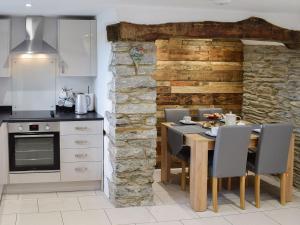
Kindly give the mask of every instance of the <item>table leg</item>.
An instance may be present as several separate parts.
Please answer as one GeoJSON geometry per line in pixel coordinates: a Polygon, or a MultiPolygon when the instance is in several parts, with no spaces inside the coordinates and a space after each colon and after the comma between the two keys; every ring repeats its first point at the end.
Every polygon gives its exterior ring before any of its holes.
{"type": "Polygon", "coordinates": [[[161,182],[165,183],[169,182],[170,178],[171,159],[171,156],[168,150],[167,141],[167,126],[163,125],[161,125],[161,182]]]}
{"type": "Polygon", "coordinates": [[[287,170],[286,175],[286,180],[285,178],[286,184],[286,200],[287,202],[291,202],[293,197],[293,178],[294,160],[294,153],[295,139],[295,135],[293,134],[291,139],[290,144],[288,160],[287,170]]]}
{"type": "Polygon", "coordinates": [[[190,201],[192,208],[196,211],[203,211],[207,210],[207,184],[208,162],[208,142],[198,141],[194,141],[191,146],[191,154],[190,177],[190,201]]]}

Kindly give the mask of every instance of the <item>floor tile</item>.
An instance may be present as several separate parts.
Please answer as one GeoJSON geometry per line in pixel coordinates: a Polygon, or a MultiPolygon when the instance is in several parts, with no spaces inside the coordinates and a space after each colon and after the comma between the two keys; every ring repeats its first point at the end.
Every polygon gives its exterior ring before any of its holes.
{"type": "Polygon", "coordinates": [[[155,192],[155,193],[160,199],[164,204],[176,204],[176,203],[180,204],[184,204],[189,202],[189,197],[187,193],[186,192],[178,191],[168,191],[163,192],[155,192]]]}
{"type": "Polygon", "coordinates": [[[17,222],[16,225],[63,225],[63,222],[61,216],[59,212],[53,212],[51,213],[45,213],[27,214],[19,214],[17,218],[17,222]]]}
{"type": "Polygon", "coordinates": [[[266,215],[279,223],[283,225],[298,225],[300,220],[300,208],[287,208],[285,209],[281,209],[264,212],[266,215]]]}
{"type": "Polygon", "coordinates": [[[221,217],[215,217],[211,218],[204,218],[192,220],[184,220],[181,222],[185,225],[231,225],[230,223],[223,218],[221,217]]]}
{"type": "Polygon", "coordinates": [[[57,198],[57,194],[54,192],[52,193],[34,193],[24,194],[20,194],[19,198],[22,199],[34,199],[49,198],[57,198]]]}
{"type": "Polygon", "coordinates": [[[155,194],[154,195],[153,200],[155,205],[162,205],[163,203],[159,197],[155,194]]]}
{"type": "Polygon", "coordinates": [[[192,219],[196,217],[196,213],[191,212],[193,211],[189,211],[179,205],[161,205],[163,206],[158,206],[148,207],[148,208],[157,221],[168,221],[186,219],[192,219]]]}
{"type": "Polygon", "coordinates": [[[113,225],[125,224],[140,223],[155,222],[154,218],[148,210],[144,207],[131,207],[127,208],[119,208],[107,209],[105,210],[112,224],[113,225]]]}
{"type": "Polygon", "coordinates": [[[38,209],[37,200],[32,199],[30,200],[4,200],[1,202],[0,213],[1,214],[23,213],[33,213],[38,212],[38,209]]]}
{"type": "Polygon", "coordinates": [[[96,195],[95,191],[74,191],[70,192],[57,192],[58,197],[74,197],[89,196],[94,196],[96,195]]]}
{"type": "Polygon", "coordinates": [[[82,211],[66,212],[62,212],[62,216],[64,225],[110,225],[110,223],[104,211],[102,210],[92,210],[88,211],[82,211]]]}
{"type": "Polygon", "coordinates": [[[149,223],[135,224],[138,225],[181,225],[183,224],[179,221],[169,221],[167,222],[161,222],[153,223],[149,223]]]}
{"type": "Polygon", "coordinates": [[[0,225],[15,225],[16,221],[16,214],[11,214],[7,215],[0,215],[0,225]]]}
{"type": "Polygon", "coordinates": [[[219,216],[230,215],[239,214],[238,208],[231,204],[219,204],[218,207],[218,213],[214,212],[212,206],[209,206],[207,210],[203,212],[197,212],[198,216],[201,217],[214,217],[219,216]]]}
{"type": "Polygon", "coordinates": [[[225,219],[229,221],[232,225],[272,225],[278,225],[278,223],[277,223],[267,216],[261,212],[257,212],[255,213],[242,214],[238,215],[225,216],[225,219]]]}
{"type": "Polygon", "coordinates": [[[85,197],[80,197],[78,198],[81,206],[82,210],[102,209],[109,208],[114,208],[114,206],[106,197],[102,196],[87,196],[85,197]]]}
{"type": "Polygon", "coordinates": [[[45,212],[60,211],[64,211],[81,210],[79,203],[77,198],[49,198],[47,199],[38,199],[38,204],[40,213],[41,212],[45,212]]]}
{"type": "Polygon", "coordinates": [[[19,195],[17,194],[4,194],[2,198],[2,199],[7,200],[18,200],[19,199],[19,195]]]}

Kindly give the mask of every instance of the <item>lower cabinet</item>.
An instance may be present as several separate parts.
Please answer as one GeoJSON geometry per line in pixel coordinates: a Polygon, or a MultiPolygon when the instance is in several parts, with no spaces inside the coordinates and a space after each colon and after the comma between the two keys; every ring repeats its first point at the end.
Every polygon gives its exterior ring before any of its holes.
{"type": "Polygon", "coordinates": [[[61,145],[60,155],[61,167],[60,169],[61,173],[61,181],[91,181],[102,180],[103,166],[103,121],[81,121],[80,123],[68,122],[60,122],[61,130],[61,139],[60,137],[61,145]]]}
{"type": "Polygon", "coordinates": [[[61,166],[61,181],[84,181],[101,180],[102,178],[102,170],[101,166],[102,162],[78,162],[74,163],[62,163],[61,166]]]}

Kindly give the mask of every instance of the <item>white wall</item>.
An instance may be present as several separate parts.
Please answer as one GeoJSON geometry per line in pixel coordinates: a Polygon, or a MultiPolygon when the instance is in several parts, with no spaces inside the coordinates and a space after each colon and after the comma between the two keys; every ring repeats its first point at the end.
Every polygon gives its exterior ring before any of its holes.
{"type": "MultiPolygon", "coordinates": [[[[111,111],[112,107],[111,101],[108,99],[109,91],[109,83],[112,78],[112,74],[109,70],[110,61],[111,57],[111,44],[107,41],[106,30],[106,26],[118,22],[116,11],[111,9],[97,16],[97,35],[98,43],[97,41],[98,51],[98,76],[95,83],[96,96],[96,106],[97,112],[104,116],[106,111],[111,111]]],[[[108,184],[108,180],[111,180],[112,169],[109,158],[108,145],[108,139],[106,136],[104,139],[104,191],[108,197],[109,195],[108,184]]],[[[107,133],[109,130],[107,119],[104,119],[104,128],[107,133]]]]}

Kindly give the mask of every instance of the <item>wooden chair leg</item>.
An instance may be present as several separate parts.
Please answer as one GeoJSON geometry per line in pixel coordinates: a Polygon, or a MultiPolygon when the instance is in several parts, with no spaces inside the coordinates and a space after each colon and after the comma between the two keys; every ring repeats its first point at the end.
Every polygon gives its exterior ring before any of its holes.
{"type": "Polygon", "coordinates": [[[222,190],[222,178],[219,178],[218,181],[218,189],[220,193],[222,190]]]}
{"type": "Polygon", "coordinates": [[[212,179],[212,194],[213,208],[214,212],[218,212],[218,178],[214,177],[212,179]]]}
{"type": "Polygon", "coordinates": [[[255,175],[255,203],[257,208],[260,208],[260,175],[255,175]]]}
{"type": "Polygon", "coordinates": [[[181,190],[185,191],[186,189],[186,163],[184,161],[181,163],[182,167],[181,180],[181,190]]]}
{"type": "Polygon", "coordinates": [[[286,173],[284,173],[280,175],[280,201],[281,205],[285,205],[286,203],[286,173]]]}
{"type": "Polygon", "coordinates": [[[241,209],[245,209],[245,182],[246,176],[242,176],[241,178],[240,176],[240,207],[241,209]]]}
{"type": "Polygon", "coordinates": [[[227,179],[227,190],[230,191],[231,191],[232,187],[232,178],[231,177],[227,179]]]}

